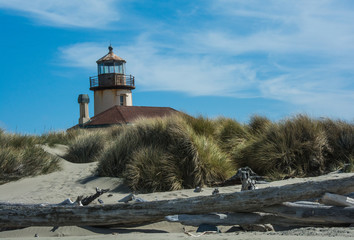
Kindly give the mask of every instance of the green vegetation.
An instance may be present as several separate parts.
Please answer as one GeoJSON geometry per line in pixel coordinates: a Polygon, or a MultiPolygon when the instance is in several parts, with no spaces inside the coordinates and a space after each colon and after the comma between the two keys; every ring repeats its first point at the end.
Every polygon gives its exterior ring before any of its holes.
{"type": "Polygon", "coordinates": [[[253,139],[243,146],[235,150],[233,157],[234,161],[239,162],[242,166],[247,165],[259,174],[263,175],[288,176],[304,176],[319,175],[328,171],[325,161],[325,154],[329,149],[329,147],[325,133],[319,125],[317,121],[311,119],[305,116],[300,115],[292,119],[285,120],[278,123],[272,124],[257,133],[253,137],[253,139]]]}
{"type": "Polygon", "coordinates": [[[96,161],[97,156],[101,153],[104,148],[106,144],[106,140],[107,138],[105,132],[99,131],[83,131],[69,142],[69,146],[68,153],[63,157],[67,160],[74,163],[85,163],[92,162],[96,161]]]}
{"type": "Polygon", "coordinates": [[[79,129],[80,130],[71,130],[67,132],[65,131],[52,132],[46,133],[38,137],[39,140],[41,144],[46,144],[52,147],[53,146],[56,144],[70,145],[70,144],[74,138],[84,133],[84,131],[79,129]]]}
{"type": "Polygon", "coordinates": [[[19,179],[28,176],[35,176],[35,175],[48,173],[56,170],[59,168],[58,163],[58,159],[46,153],[40,146],[43,142],[41,138],[36,136],[32,136],[15,134],[9,134],[0,129],[0,183],[19,179]]]}
{"type": "Polygon", "coordinates": [[[178,116],[168,118],[151,120],[142,120],[136,123],[132,126],[126,126],[121,129],[121,133],[112,141],[112,145],[99,157],[99,164],[98,169],[99,175],[104,176],[124,177],[127,183],[133,190],[146,191],[157,191],[174,190],[184,188],[191,188],[222,181],[231,176],[236,168],[231,163],[227,156],[218,147],[211,138],[196,134],[182,117],[178,116]]]}
{"type": "Polygon", "coordinates": [[[273,122],[263,116],[252,116],[248,124],[242,124],[232,119],[222,117],[214,119],[206,118],[199,116],[195,118],[183,113],[168,117],[156,119],[142,119],[131,125],[125,125],[99,130],[74,130],[67,132],[51,133],[37,137],[8,134],[0,129],[0,181],[15,179],[25,176],[40,174],[52,171],[57,168],[57,161],[43,152],[39,145],[44,144],[53,145],[57,143],[69,145],[69,150],[65,158],[71,162],[80,163],[98,161],[97,171],[100,176],[115,177],[123,177],[128,186],[134,191],[145,192],[174,190],[206,185],[210,186],[223,181],[232,176],[239,167],[249,166],[257,173],[273,179],[281,179],[287,177],[296,177],[315,176],[340,169],[347,172],[354,171],[354,124],[338,120],[322,119],[313,119],[305,115],[299,115],[277,122],[273,122]]]}

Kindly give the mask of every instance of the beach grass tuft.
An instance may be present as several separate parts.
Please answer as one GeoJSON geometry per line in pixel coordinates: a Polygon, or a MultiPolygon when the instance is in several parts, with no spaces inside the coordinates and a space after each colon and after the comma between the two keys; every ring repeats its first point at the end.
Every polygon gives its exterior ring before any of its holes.
{"type": "Polygon", "coordinates": [[[16,180],[28,176],[36,176],[34,175],[45,174],[60,169],[58,158],[55,157],[45,152],[39,145],[40,141],[39,137],[26,135],[12,134],[7,133],[1,129],[0,134],[0,183],[16,180]]]}
{"type": "Polygon", "coordinates": [[[317,120],[314,120],[304,115],[298,115],[293,118],[282,121],[278,123],[274,123],[266,129],[263,133],[255,135],[253,140],[247,143],[242,147],[236,150],[233,155],[234,161],[243,166],[249,166],[256,172],[262,175],[280,176],[295,177],[313,176],[325,173],[327,169],[326,162],[326,153],[330,150],[325,131],[321,127],[317,120]]]}
{"type": "Polygon", "coordinates": [[[103,149],[105,148],[107,139],[106,132],[98,130],[94,130],[92,131],[83,131],[69,142],[69,148],[67,153],[64,157],[65,160],[75,163],[85,163],[97,161],[98,156],[102,153],[103,149]]]}
{"type": "Polygon", "coordinates": [[[122,128],[120,134],[113,140],[113,144],[100,156],[98,171],[101,176],[106,176],[125,177],[128,185],[133,189],[137,190],[154,191],[166,189],[174,190],[184,188],[191,188],[224,180],[232,175],[234,169],[231,162],[212,139],[195,132],[194,128],[185,119],[185,117],[176,115],[172,117],[140,120],[133,125],[122,128]],[[157,179],[160,179],[159,186],[156,185],[157,179]]]}

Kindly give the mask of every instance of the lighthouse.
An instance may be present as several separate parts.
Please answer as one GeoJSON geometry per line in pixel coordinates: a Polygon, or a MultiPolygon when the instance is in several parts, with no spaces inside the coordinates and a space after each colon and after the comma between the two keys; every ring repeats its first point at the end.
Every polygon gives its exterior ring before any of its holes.
{"type": "Polygon", "coordinates": [[[103,128],[115,125],[132,124],[138,119],[155,118],[160,118],[179,112],[174,109],[169,107],[132,106],[132,92],[135,88],[135,80],[134,76],[126,74],[126,61],[120,57],[114,54],[112,46],[108,46],[109,53],[96,61],[98,74],[95,76],[89,77],[90,83],[90,88],[94,93],[94,116],[90,118],[89,116],[88,107],[90,100],[88,94],[80,94],[78,100],[80,107],[80,114],[79,123],[71,128],[83,128],[87,129],[92,128],[103,128]]]}
{"type": "Polygon", "coordinates": [[[108,47],[109,52],[103,57],[96,61],[98,74],[97,76],[90,77],[90,90],[94,91],[94,116],[114,106],[132,106],[132,90],[135,89],[135,83],[134,76],[130,75],[126,75],[126,61],[120,57],[114,54],[112,45],[108,47]]]}

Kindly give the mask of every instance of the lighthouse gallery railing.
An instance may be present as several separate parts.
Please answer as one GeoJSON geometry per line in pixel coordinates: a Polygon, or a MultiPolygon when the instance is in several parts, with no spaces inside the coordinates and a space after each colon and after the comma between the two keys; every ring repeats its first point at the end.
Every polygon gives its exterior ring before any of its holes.
{"type": "Polygon", "coordinates": [[[96,76],[90,77],[90,88],[103,87],[111,87],[120,86],[135,87],[135,81],[134,76],[130,75],[114,74],[103,74],[96,76]]]}

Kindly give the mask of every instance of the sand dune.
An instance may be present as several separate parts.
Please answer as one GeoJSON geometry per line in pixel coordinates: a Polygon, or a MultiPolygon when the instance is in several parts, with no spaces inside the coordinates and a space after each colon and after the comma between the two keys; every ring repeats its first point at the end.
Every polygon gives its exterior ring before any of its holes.
{"type": "MultiPolygon", "coordinates": [[[[51,174],[27,178],[1,185],[0,186],[0,202],[19,203],[58,203],[68,198],[75,200],[78,195],[89,195],[95,193],[96,186],[102,189],[110,188],[110,192],[99,197],[106,204],[113,204],[130,193],[129,189],[125,186],[122,179],[117,178],[97,177],[95,173],[97,163],[77,164],[71,163],[61,158],[61,162],[62,170],[51,174]]],[[[180,223],[159,222],[148,225],[106,229],[102,228],[69,226],[56,228],[52,227],[30,227],[22,229],[4,231],[0,232],[0,238],[16,238],[21,239],[32,238],[36,235],[43,239],[61,237],[65,239],[135,239],[139,238],[146,239],[171,239],[194,238],[185,234],[183,227],[180,223]]],[[[259,233],[257,232],[243,232],[234,227],[220,227],[222,234],[204,235],[199,238],[202,239],[291,239],[322,239],[334,237],[337,239],[346,239],[354,237],[354,228],[304,228],[278,232],[259,233]]],[[[191,197],[205,195],[211,195],[213,188],[204,188],[202,192],[196,193],[191,189],[169,192],[162,192],[147,194],[139,194],[138,196],[149,201],[191,197]]],[[[61,157],[65,155],[66,147],[58,144],[55,148],[44,147],[47,152],[61,157]]],[[[304,179],[290,179],[258,186],[263,187],[278,185],[282,185],[287,183],[307,181],[304,179]]],[[[232,186],[228,187],[219,188],[221,193],[227,193],[240,191],[240,186],[232,186]]],[[[195,233],[196,228],[186,226],[185,230],[195,233]]],[[[99,204],[96,200],[93,204],[99,204]]]]}

